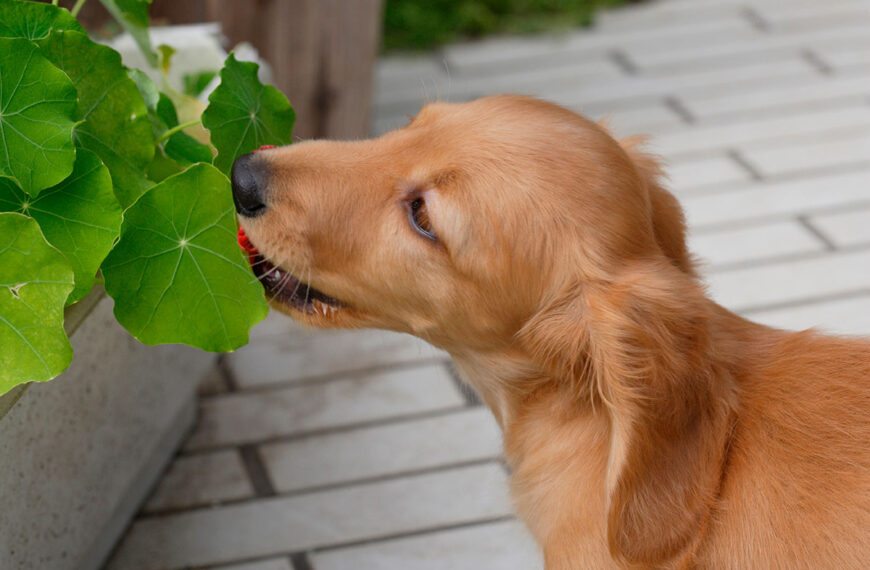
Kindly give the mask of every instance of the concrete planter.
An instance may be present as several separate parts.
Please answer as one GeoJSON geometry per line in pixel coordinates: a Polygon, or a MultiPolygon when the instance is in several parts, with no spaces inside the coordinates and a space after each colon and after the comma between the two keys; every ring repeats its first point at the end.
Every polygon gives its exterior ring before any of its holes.
{"type": "Polygon", "coordinates": [[[0,567],[4,570],[98,569],[194,421],[196,386],[216,360],[214,355],[180,345],[147,347],[130,337],[112,317],[112,300],[99,290],[75,306],[67,313],[66,324],[75,353],[72,365],[61,376],[46,384],[34,384],[0,398],[0,567]]]}

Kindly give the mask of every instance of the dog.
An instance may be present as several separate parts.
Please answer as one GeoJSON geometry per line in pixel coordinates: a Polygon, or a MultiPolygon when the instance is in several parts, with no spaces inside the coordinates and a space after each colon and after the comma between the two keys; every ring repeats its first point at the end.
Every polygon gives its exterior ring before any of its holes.
{"type": "Polygon", "coordinates": [[[252,265],[276,308],[313,327],[375,327],[413,334],[449,352],[462,376],[488,405],[502,429],[516,511],[541,547],[547,569],[854,569],[870,567],[870,341],[773,329],[739,317],[707,298],[686,245],[684,216],[676,199],[664,188],[658,160],[640,150],[641,139],[615,140],[604,127],[556,105],[520,96],[494,96],[463,104],[430,103],[406,127],[371,140],[348,142],[310,141],[239,157],[233,168],[233,193],[242,228],[253,246],[252,265]]]}

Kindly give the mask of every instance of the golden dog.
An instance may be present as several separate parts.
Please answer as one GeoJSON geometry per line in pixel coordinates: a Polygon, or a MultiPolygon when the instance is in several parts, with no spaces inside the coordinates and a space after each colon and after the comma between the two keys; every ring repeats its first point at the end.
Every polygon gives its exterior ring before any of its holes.
{"type": "Polygon", "coordinates": [[[277,308],[316,327],[377,327],[410,333],[450,352],[464,379],[478,392],[502,426],[516,509],[542,548],[547,569],[667,568],[748,569],[854,569],[870,567],[870,343],[861,340],[777,330],[744,320],[706,297],[686,248],[684,218],[676,199],[661,186],[657,161],[637,150],[637,140],[616,142],[605,129],[565,109],[526,97],[498,96],[463,104],[430,104],[406,127],[373,140],[354,142],[307,142],[244,156],[233,167],[234,194],[243,229],[259,252],[252,264],[277,308]]]}

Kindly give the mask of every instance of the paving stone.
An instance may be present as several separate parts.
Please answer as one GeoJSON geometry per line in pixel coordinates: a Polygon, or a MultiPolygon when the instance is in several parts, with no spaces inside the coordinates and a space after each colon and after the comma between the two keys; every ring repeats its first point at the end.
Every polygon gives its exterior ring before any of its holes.
{"type": "Polygon", "coordinates": [[[833,214],[813,216],[809,218],[810,223],[838,246],[844,247],[870,243],[870,208],[859,208],[850,211],[833,214]]]}
{"type": "Polygon", "coordinates": [[[715,150],[727,149],[746,144],[759,145],[766,142],[772,144],[784,142],[792,143],[796,138],[815,139],[822,137],[835,140],[844,133],[865,132],[870,125],[870,105],[862,104],[810,112],[795,113],[790,115],[763,119],[739,121],[707,126],[702,125],[671,133],[664,134],[651,141],[650,147],[655,151],[669,157],[698,154],[715,150]]]}
{"type": "Polygon", "coordinates": [[[725,16],[715,19],[697,21],[691,26],[685,26],[679,23],[648,28],[601,32],[594,28],[567,34],[524,38],[500,38],[444,47],[444,52],[450,68],[462,73],[483,72],[493,73],[513,68],[553,65],[583,57],[601,56],[613,49],[631,47],[640,51],[651,48],[666,42],[674,46],[694,46],[703,41],[726,41],[740,37],[744,33],[753,31],[746,20],[736,15],[729,17],[725,16]]]}
{"type": "Polygon", "coordinates": [[[673,77],[631,76],[605,83],[585,86],[582,90],[575,89],[554,91],[546,96],[548,100],[570,107],[625,101],[659,101],[663,96],[673,95],[680,97],[691,94],[700,95],[743,90],[803,81],[819,74],[807,62],[796,56],[788,59],[773,61],[757,60],[750,64],[731,69],[705,69],[673,77]]]}
{"type": "Polygon", "coordinates": [[[149,513],[171,509],[179,509],[212,504],[231,499],[242,499],[254,496],[254,491],[237,451],[233,450],[223,450],[194,456],[183,456],[175,459],[144,507],[144,512],[149,513]]]}
{"type": "Polygon", "coordinates": [[[712,35],[707,42],[693,42],[688,50],[685,43],[666,39],[655,45],[626,46],[625,52],[643,71],[664,71],[679,72],[718,62],[732,62],[740,64],[752,59],[781,57],[788,52],[799,53],[802,49],[821,46],[845,46],[851,43],[868,44],[866,33],[868,21],[853,19],[837,25],[794,33],[766,33],[755,29],[750,32],[712,35]]]}
{"type": "Polygon", "coordinates": [[[765,183],[752,183],[738,186],[733,189],[682,197],[681,202],[690,226],[699,228],[703,226],[740,223],[763,219],[814,213],[821,209],[839,208],[852,205],[860,207],[870,203],[870,195],[867,190],[870,185],[870,168],[840,173],[808,176],[793,180],[765,183]]]}
{"type": "Polygon", "coordinates": [[[852,70],[856,69],[865,70],[870,66],[870,45],[862,45],[860,46],[842,46],[814,47],[812,51],[823,61],[832,67],[838,72],[845,70],[852,70]]]}
{"type": "Polygon", "coordinates": [[[700,257],[709,267],[779,258],[786,256],[823,251],[826,247],[823,243],[798,222],[789,220],[756,225],[703,232],[691,232],[689,242],[691,252],[700,257]]]}
{"type": "MultiPolygon", "coordinates": [[[[593,112],[586,115],[590,119],[597,120],[606,120],[608,127],[615,136],[619,137],[640,134],[647,134],[654,135],[658,133],[683,127],[686,123],[671,109],[661,103],[638,106],[632,109],[626,109],[610,112],[593,112]]],[[[582,107],[578,110],[582,113],[582,107]]]]}
{"type": "Polygon", "coordinates": [[[865,72],[856,72],[848,75],[831,77],[813,76],[798,84],[774,85],[759,89],[749,89],[729,90],[724,92],[682,96],[680,100],[690,113],[704,121],[715,119],[754,118],[770,116],[774,113],[792,113],[796,110],[821,109],[827,106],[851,105],[858,101],[865,101],[870,94],[870,75],[865,72]]]}
{"type": "Polygon", "coordinates": [[[755,321],[778,328],[797,330],[803,330],[809,328],[816,328],[825,332],[850,335],[870,336],[870,294],[860,296],[787,307],[775,310],[750,312],[746,316],[755,321]]]}
{"type": "Polygon", "coordinates": [[[622,5],[618,9],[604,10],[596,15],[595,22],[596,29],[604,33],[640,30],[661,29],[671,26],[687,27],[700,22],[709,21],[722,18],[736,18],[742,15],[743,6],[736,3],[722,2],[715,5],[704,6],[699,9],[683,8],[676,10],[669,10],[667,3],[657,2],[622,5]]]}
{"type": "Polygon", "coordinates": [[[201,402],[200,419],[186,446],[188,450],[261,441],[269,439],[382,419],[399,417],[462,406],[464,401],[444,365],[427,365],[408,369],[372,374],[351,379],[344,379],[288,388],[236,393],[215,397],[201,402]]]}
{"type": "Polygon", "coordinates": [[[530,536],[520,523],[513,521],[501,522],[423,535],[374,544],[312,554],[313,570],[396,570],[534,570],[543,568],[542,557],[530,536]]]}
{"type": "Polygon", "coordinates": [[[135,523],[108,566],[109,570],[166,570],[281,554],[296,551],[490,519],[511,514],[505,474],[499,464],[476,466],[305,495],[260,500],[239,504],[139,520],[135,523]]]}
{"type": "Polygon", "coordinates": [[[836,253],[800,260],[776,263],[756,267],[709,272],[707,278],[713,298],[722,305],[736,311],[759,310],[777,305],[870,290],[870,248],[859,252],[836,253]]]}
{"type": "Polygon", "coordinates": [[[748,182],[751,178],[747,170],[742,167],[729,156],[722,155],[710,157],[692,158],[682,160],[676,160],[669,164],[665,164],[664,170],[668,178],[666,186],[679,197],[696,189],[707,189],[718,186],[740,182],[748,182]]]}
{"type": "MultiPolygon", "coordinates": [[[[288,326],[288,332],[255,337],[249,345],[228,356],[228,364],[238,385],[243,388],[291,382],[312,378],[345,373],[357,370],[381,367],[440,359],[445,361],[450,358],[447,354],[413,336],[385,331],[363,330],[335,330],[327,331],[303,328],[288,321],[284,326],[288,326]]],[[[278,330],[279,324],[268,323],[278,330]]]]}
{"type": "Polygon", "coordinates": [[[860,0],[851,2],[839,2],[835,3],[821,2],[816,5],[808,5],[796,7],[786,5],[782,3],[763,4],[754,8],[755,12],[766,22],[770,25],[773,32],[794,32],[811,30],[850,23],[863,20],[870,26],[870,7],[865,0],[860,0]]]}
{"type": "Polygon", "coordinates": [[[436,417],[307,438],[291,442],[264,445],[260,450],[274,485],[279,491],[284,492],[436,467],[443,465],[498,457],[501,452],[501,433],[489,409],[475,408],[436,417]]]}
{"type": "Polygon", "coordinates": [[[453,101],[466,100],[490,93],[511,93],[535,96],[543,96],[555,89],[577,88],[582,89],[586,84],[610,81],[624,74],[612,61],[599,57],[572,62],[556,67],[525,67],[495,75],[465,75],[458,73],[445,74],[435,77],[424,77],[415,82],[407,82],[402,86],[393,87],[380,94],[377,99],[379,106],[384,107],[400,102],[413,101],[421,105],[426,102],[436,100],[453,101]]]}
{"type": "Polygon", "coordinates": [[[239,564],[225,565],[210,567],[211,570],[294,570],[288,558],[279,558],[239,564]]]}
{"type": "Polygon", "coordinates": [[[751,146],[741,149],[742,156],[762,175],[772,177],[821,169],[830,169],[836,167],[870,164],[870,135],[860,132],[822,140],[810,140],[779,147],[751,146]]]}

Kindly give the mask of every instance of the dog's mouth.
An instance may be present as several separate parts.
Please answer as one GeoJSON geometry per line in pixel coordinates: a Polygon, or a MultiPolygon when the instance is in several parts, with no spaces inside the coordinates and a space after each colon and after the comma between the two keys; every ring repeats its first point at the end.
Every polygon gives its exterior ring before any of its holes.
{"type": "Polygon", "coordinates": [[[272,302],[278,302],[309,315],[319,314],[325,317],[330,317],[344,305],[336,299],[312,287],[281,267],[273,263],[264,257],[251,242],[240,226],[238,234],[239,244],[247,254],[253,271],[258,280],[263,284],[268,299],[272,302]]]}

